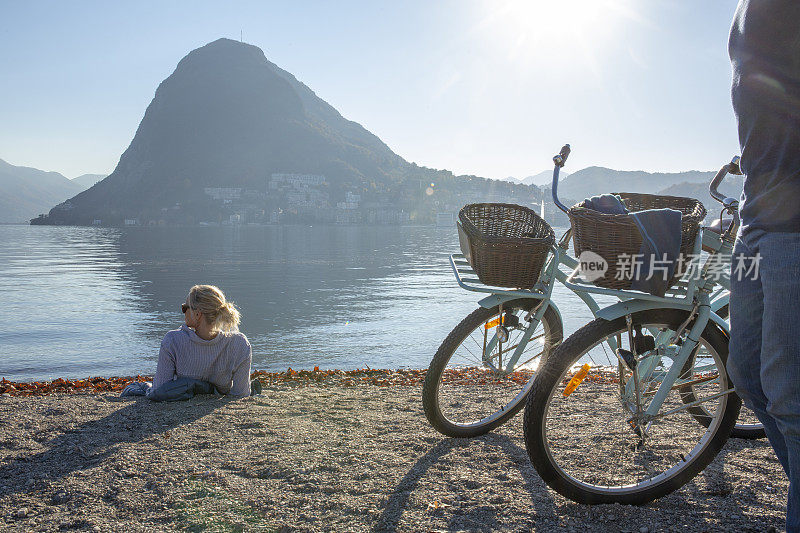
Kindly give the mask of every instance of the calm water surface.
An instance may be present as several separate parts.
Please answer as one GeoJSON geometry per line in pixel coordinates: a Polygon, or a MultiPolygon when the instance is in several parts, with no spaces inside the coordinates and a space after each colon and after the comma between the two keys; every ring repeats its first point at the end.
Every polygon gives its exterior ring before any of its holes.
{"type": "MultiPolygon", "coordinates": [[[[184,322],[179,307],[193,283],[217,284],[242,309],[242,329],[253,345],[253,368],[269,370],[320,368],[425,368],[446,334],[475,307],[480,295],[459,289],[449,268],[448,255],[459,250],[455,228],[413,227],[268,226],[123,229],[0,225],[0,285],[4,322],[0,329],[0,375],[11,380],[26,380],[154,373],[161,337],[184,322]]],[[[572,293],[557,285],[554,297],[562,312],[567,334],[590,320],[592,315],[572,293]]]]}

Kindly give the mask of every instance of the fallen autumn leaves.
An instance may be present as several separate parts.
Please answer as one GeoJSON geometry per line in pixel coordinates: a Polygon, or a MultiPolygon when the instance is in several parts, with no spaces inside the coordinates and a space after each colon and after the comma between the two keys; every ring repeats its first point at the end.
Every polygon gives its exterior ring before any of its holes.
{"type": "MultiPolygon", "coordinates": [[[[313,370],[302,370],[296,371],[291,368],[284,372],[276,372],[256,371],[251,374],[251,379],[258,379],[264,385],[273,385],[283,383],[289,383],[299,385],[326,384],[344,386],[369,385],[377,386],[414,385],[424,383],[426,370],[410,369],[401,369],[397,370],[365,368],[345,371],[336,369],[330,370],[321,370],[316,366],[313,370]]],[[[135,381],[149,381],[153,377],[139,375],[123,377],[93,377],[75,380],[60,378],[52,381],[14,382],[4,379],[0,380],[0,393],[15,396],[45,395],[55,393],[90,393],[120,391],[129,383],[135,381]]],[[[444,378],[445,382],[460,382],[466,385],[485,384],[489,378],[489,374],[483,370],[475,368],[446,370],[444,378]]],[[[614,376],[606,371],[587,376],[587,382],[592,381],[608,382],[615,380],[614,376]]],[[[520,384],[525,383],[531,376],[532,372],[520,371],[504,378],[520,384]]]]}

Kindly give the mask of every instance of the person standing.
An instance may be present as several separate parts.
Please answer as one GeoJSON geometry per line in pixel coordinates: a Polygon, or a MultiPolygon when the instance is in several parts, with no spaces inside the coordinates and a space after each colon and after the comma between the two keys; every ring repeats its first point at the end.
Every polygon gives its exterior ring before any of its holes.
{"type": "Polygon", "coordinates": [[[737,392],[763,423],[768,439],[790,481],[786,522],[787,532],[800,532],[800,337],[796,334],[800,323],[800,3],[796,0],[739,0],[729,39],[729,53],[733,67],[732,98],[741,149],[741,169],[746,176],[740,204],[741,225],[733,252],[730,306],[731,334],[728,370],[737,392]]]}

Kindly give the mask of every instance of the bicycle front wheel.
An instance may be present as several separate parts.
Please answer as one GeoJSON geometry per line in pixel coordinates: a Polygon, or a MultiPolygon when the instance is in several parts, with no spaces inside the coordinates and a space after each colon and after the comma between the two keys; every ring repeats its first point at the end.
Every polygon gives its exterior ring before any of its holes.
{"type": "Polygon", "coordinates": [[[432,426],[442,434],[453,437],[473,437],[485,434],[506,422],[523,407],[537,369],[550,352],[562,339],[562,326],[559,315],[548,305],[539,324],[533,324],[530,320],[541,300],[531,299],[520,299],[504,303],[502,325],[500,319],[500,307],[478,308],[465,318],[445,339],[435,355],[427,372],[423,390],[423,403],[425,414],[432,426]]]}
{"type": "Polygon", "coordinates": [[[677,340],[673,334],[688,316],[688,312],[674,309],[658,309],[634,313],[633,325],[648,333],[655,333],[655,348],[639,355],[636,366],[639,370],[638,403],[632,374],[610,350],[611,344],[630,351],[625,317],[610,321],[597,319],[580,329],[558,347],[538,374],[527,402],[524,424],[526,446],[533,465],[546,483],[567,498],[581,503],[594,504],[606,503],[643,504],[665,495],[682,486],[710,463],[725,443],[738,416],[740,399],[734,394],[725,370],[728,349],[726,337],[714,323],[707,324],[699,342],[709,359],[702,375],[678,377],[668,390],[668,394],[654,418],[643,416],[658,389],[662,386],[688,330],[677,340]],[[700,404],[708,415],[706,426],[698,424],[689,410],[700,404]],[[688,386],[699,402],[689,407],[682,399],[688,386]]]}

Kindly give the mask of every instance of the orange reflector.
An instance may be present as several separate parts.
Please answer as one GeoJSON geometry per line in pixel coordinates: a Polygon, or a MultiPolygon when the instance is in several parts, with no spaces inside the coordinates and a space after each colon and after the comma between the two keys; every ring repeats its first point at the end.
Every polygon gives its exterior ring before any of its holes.
{"type": "Polygon", "coordinates": [[[569,382],[563,392],[563,397],[568,397],[580,384],[585,378],[588,374],[591,365],[587,363],[582,366],[569,382]]]}
{"type": "Polygon", "coordinates": [[[485,329],[487,330],[500,324],[500,319],[499,315],[496,319],[489,321],[485,324],[485,329]]]}

